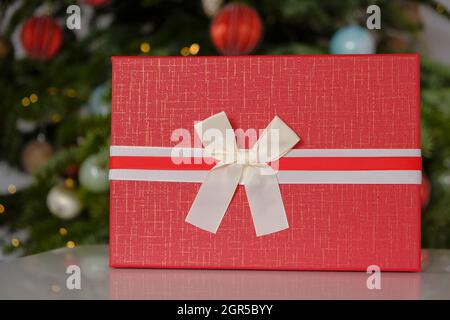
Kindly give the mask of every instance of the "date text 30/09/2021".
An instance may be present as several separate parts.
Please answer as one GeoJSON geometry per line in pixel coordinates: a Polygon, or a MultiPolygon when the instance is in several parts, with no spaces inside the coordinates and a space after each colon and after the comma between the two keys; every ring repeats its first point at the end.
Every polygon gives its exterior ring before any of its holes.
{"type": "Polygon", "coordinates": [[[227,305],[223,304],[219,307],[205,306],[190,306],[186,304],[182,306],[177,306],[177,315],[201,315],[207,318],[210,314],[233,315],[263,315],[265,314],[270,315],[272,310],[273,305],[267,305],[245,304],[235,304],[227,305]]]}

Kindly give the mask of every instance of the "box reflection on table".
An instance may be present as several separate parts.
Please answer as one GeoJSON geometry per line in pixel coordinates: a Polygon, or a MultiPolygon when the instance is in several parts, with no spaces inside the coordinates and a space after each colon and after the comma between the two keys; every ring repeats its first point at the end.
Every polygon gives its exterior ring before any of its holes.
{"type": "Polygon", "coordinates": [[[366,283],[370,274],[362,272],[271,271],[217,270],[156,269],[110,269],[109,294],[110,299],[418,299],[420,295],[420,285],[421,277],[420,273],[397,273],[391,272],[381,273],[381,289],[368,289],[366,283]]]}

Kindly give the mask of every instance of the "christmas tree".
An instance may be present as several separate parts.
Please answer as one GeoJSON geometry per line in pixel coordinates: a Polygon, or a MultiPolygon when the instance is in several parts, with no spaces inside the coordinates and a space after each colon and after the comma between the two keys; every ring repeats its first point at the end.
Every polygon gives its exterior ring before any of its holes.
{"type": "MultiPolygon", "coordinates": [[[[164,55],[272,54],[379,53],[414,52],[422,25],[418,9],[419,4],[430,8],[449,19],[449,12],[441,5],[433,1],[291,0],[240,1],[247,6],[232,6],[221,0],[200,0],[194,1],[164,0],[117,1],[119,0],[31,1],[3,1],[0,5],[0,112],[0,176],[2,189],[0,195],[0,244],[7,253],[28,254],[65,246],[108,242],[108,161],[111,84],[110,56],[121,55],[159,56],[164,55]],[[381,29],[367,31],[366,24],[369,15],[367,9],[370,5],[377,5],[381,14],[381,29]]],[[[435,63],[422,55],[421,63],[422,133],[423,163],[424,167],[422,241],[424,247],[450,247],[450,67],[435,63]]]]}

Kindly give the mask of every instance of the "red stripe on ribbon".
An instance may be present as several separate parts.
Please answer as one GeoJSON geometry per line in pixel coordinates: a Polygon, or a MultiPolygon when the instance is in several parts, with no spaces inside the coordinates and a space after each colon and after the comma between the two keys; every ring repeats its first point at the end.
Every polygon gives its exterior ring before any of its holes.
{"type": "MultiPolygon", "coordinates": [[[[422,170],[422,164],[421,157],[284,157],[279,160],[279,170],[298,170],[321,171],[337,171],[341,170],[348,171],[377,170],[422,170]]],[[[200,158],[180,158],[149,156],[110,156],[110,169],[130,169],[153,170],[209,170],[213,168],[215,164],[211,158],[204,161],[200,158]]]]}

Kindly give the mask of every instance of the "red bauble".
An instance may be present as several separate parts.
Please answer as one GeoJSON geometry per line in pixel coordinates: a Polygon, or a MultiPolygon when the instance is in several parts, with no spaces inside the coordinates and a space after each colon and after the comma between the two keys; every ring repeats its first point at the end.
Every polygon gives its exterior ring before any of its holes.
{"type": "Polygon", "coordinates": [[[78,175],[79,168],[76,164],[72,164],[68,166],[65,171],[64,174],[65,177],[74,177],[78,175]]]}
{"type": "Polygon", "coordinates": [[[55,55],[59,51],[62,41],[62,29],[52,18],[45,16],[41,17],[31,17],[23,24],[21,32],[21,39],[22,45],[29,57],[34,59],[45,60],[49,59],[55,55]]]}
{"type": "Polygon", "coordinates": [[[221,9],[220,11],[214,19],[210,29],[210,35],[215,46],[223,55],[241,55],[250,53],[257,45],[261,38],[263,29],[261,20],[257,12],[252,8],[243,4],[230,4],[221,9]]]}
{"type": "Polygon", "coordinates": [[[431,189],[429,180],[428,179],[424,173],[422,175],[421,194],[421,202],[422,208],[426,207],[428,205],[430,198],[430,193],[431,189]]]}

